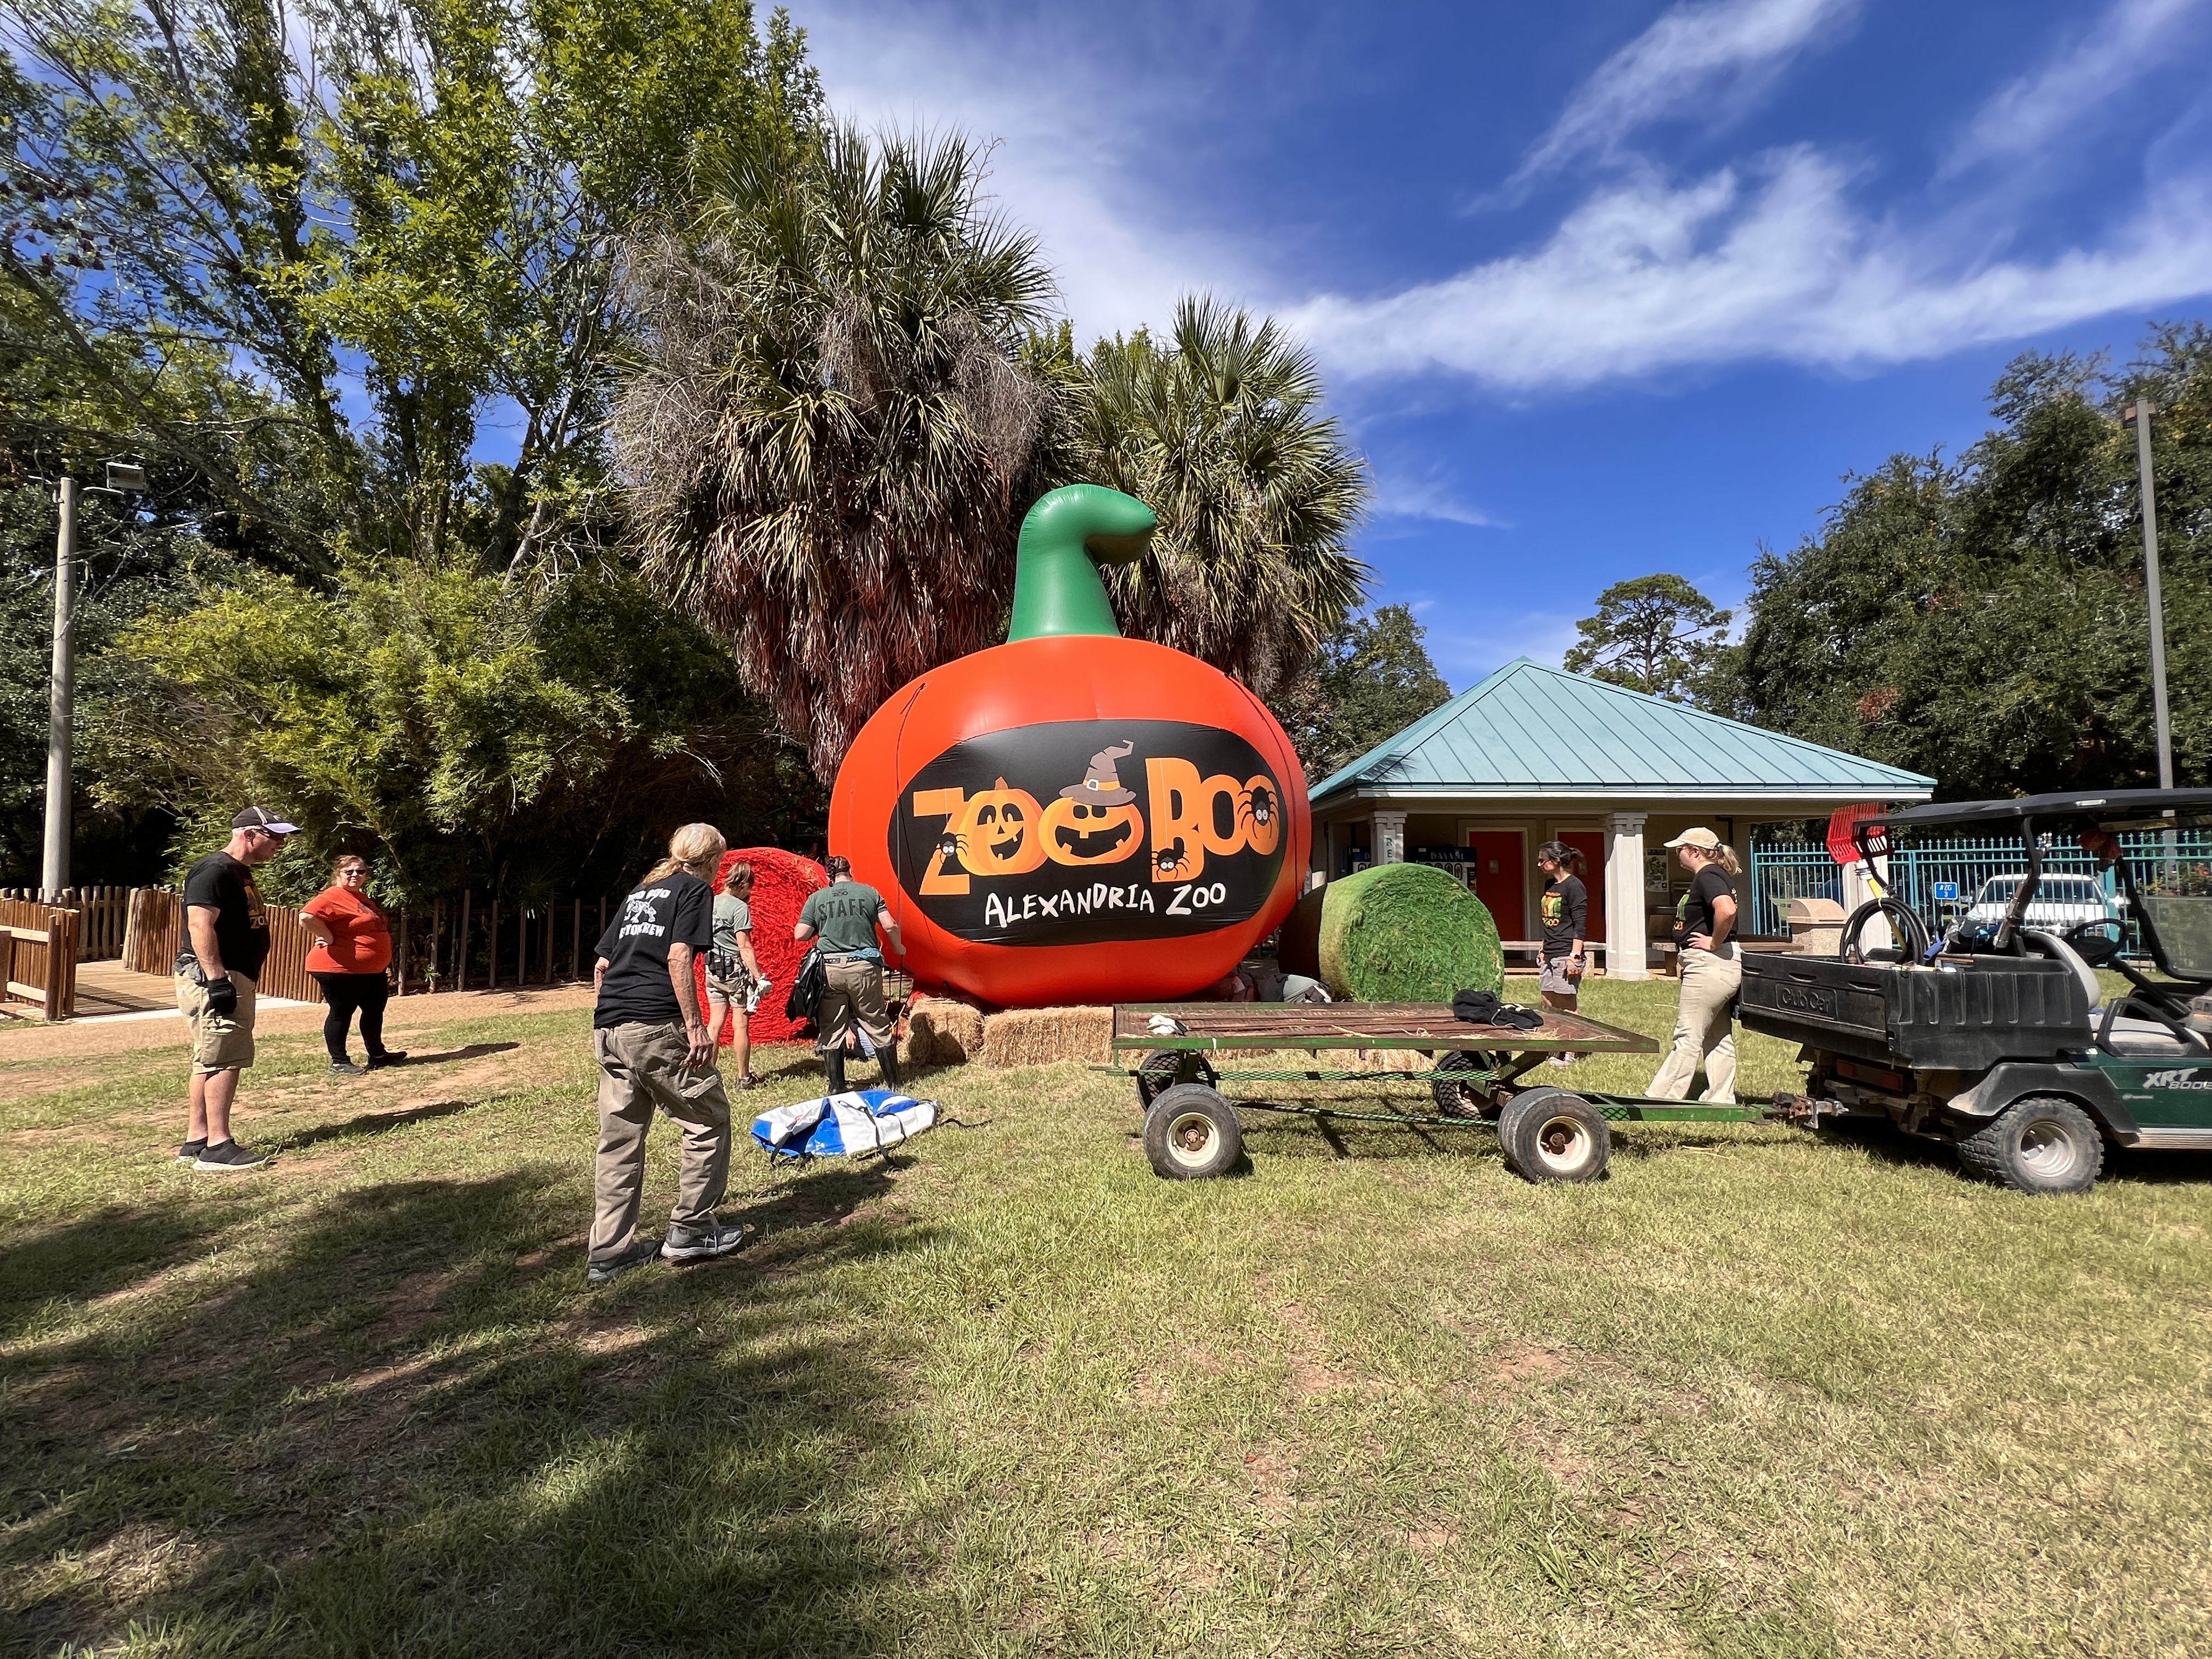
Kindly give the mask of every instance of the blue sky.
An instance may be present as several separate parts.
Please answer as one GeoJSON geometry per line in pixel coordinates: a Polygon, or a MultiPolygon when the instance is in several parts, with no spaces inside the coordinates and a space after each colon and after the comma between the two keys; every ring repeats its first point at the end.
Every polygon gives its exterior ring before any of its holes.
{"type": "Polygon", "coordinates": [[[1672,569],[1734,604],[1759,544],[1793,545],[1843,494],[1842,477],[1899,452],[1964,447],[1986,428],[1985,390],[2008,357],[2030,347],[2133,354],[2147,322],[2212,313],[2212,0],[1569,0],[1361,5],[1150,3],[1048,8],[981,0],[793,0],[835,106],[868,125],[956,126],[998,141],[992,183],[1004,210],[1041,233],[1079,337],[1167,319],[1179,295],[1205,289],[1289,321],[1322,361],[1334,407],[1374,465],[1378,501],[1358,541],[1381,600],[1413,602],[1455,689],[1520,653],[1555,663],[1598,590],[1617,579],[1672,569]]]}

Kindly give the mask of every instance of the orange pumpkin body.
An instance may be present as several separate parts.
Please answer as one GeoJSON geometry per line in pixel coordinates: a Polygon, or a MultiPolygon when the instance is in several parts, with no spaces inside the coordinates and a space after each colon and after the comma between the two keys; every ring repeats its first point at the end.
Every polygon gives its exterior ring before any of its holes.
{"type": "Polygon", "coordinates": [[[1173,1000],[1217,981],[1287,915],[1304,880],[1311,842],[1306,781],[1289,739],[1249,691],[1199,659],[1150,642],[1103,635],[1066,635],[1021,640],[963,657],[907,684],[877,711],[850,746],[833,789],[830,842],[882,895],[900,922],[915,977],[1006,1006],[1173,1000]]]}

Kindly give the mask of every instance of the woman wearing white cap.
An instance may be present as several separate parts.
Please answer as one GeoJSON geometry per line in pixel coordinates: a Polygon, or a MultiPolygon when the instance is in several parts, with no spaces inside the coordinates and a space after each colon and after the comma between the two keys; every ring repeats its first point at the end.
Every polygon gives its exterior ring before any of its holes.
{"type": "Polygon", "coordinates": [[[1653,1098],[1685,1099],[1702,1061],[1709,1081],[1704,1101],[1734,1102],[1735,1057],[1732,1010],[1741,986],[1741,965],[1736,942],[1730,937],[1738,908],[1731,877],[1741,872],[1736,855],[1711,830],[1700,827],[1689,830],[1664,845],[1675,851],[1692,879],[1683,906],[1680,956],[1681,990],[1672,1048],[1648,1090],[1653,1098]]]}

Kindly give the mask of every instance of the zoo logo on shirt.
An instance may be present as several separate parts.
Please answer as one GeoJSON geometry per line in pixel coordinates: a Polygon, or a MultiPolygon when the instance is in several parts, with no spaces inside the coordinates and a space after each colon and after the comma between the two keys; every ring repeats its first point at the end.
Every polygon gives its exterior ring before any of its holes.
{"type": "Polygon", "coordinates": [[[994,944],[1080,944],[1200,934],[1257,914],[1282,869],[1284,811],[1279,786],[1266,760],[1240,735],[1207,726],[1157,720],[1048,722],[969,738],[937,756],[910,778],[890,829],[889,850],[899,884],[929,920],[963,939],[994,944]]]}

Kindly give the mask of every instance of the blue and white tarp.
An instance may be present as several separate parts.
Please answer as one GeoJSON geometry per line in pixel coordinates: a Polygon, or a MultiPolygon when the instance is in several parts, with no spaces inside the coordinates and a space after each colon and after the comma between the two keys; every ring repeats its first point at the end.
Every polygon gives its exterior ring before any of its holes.
{"type": "Polygon", "coordinates": [[[857,1091],[773,1109],[755,1119],[750,1132],[754,1139],[769,1152],[817,1157],[854,1155],[882,1151],[933,1127],[938,1119],[938,1103],[883,1089],[857,1091]]]}

